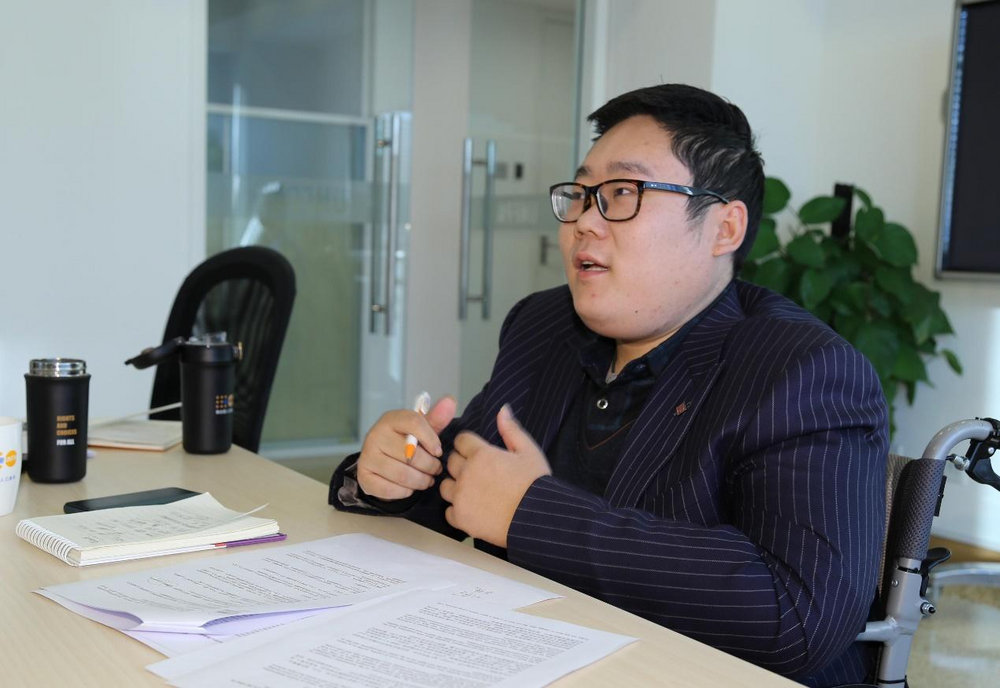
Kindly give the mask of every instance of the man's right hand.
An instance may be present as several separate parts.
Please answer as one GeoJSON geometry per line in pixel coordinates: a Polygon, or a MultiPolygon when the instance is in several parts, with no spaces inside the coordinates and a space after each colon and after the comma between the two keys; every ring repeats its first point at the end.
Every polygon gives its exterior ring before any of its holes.
{"type": "Polygon", "coordinates": [[[453,397],[444,397],[435,404],[425,416],[411,410],[399,410],[387,412],[371,428],[364,441],[357,466],[357,477],[359,485],[367,494],[380,499],[393,500],[406,498],[418,490],[424,490],[434,485],[434,478],[444,470],[441,461],[442,449],[438,434],[454,419],[457,403],[453,397]],[[406,460],[405,446],[407,434],[413,435],[419,442],[412,459],[406,460]]]}

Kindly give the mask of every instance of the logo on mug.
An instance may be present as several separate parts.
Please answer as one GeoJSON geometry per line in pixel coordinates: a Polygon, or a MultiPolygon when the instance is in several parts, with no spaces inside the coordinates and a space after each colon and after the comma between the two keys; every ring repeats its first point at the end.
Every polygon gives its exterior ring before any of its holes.
{"type": "Polygon", "coordinates": [[[215,411],[216,415],[224,415],[233,413],[234,403],[234,396],[233,394],[226,395],[215,395],[215,411]]]}
{"type": "Polygon", "coordinates": [[[4,458],[3,465],[6,465],[8,467],[12,467],[16,464],[17,458],[17,453],[15,450],[11,450],[6,453],[4,458]]]}

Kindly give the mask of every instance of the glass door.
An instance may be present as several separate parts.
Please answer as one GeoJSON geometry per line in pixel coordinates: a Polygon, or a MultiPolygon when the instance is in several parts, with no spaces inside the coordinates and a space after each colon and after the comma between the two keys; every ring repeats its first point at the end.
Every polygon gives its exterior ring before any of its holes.
{"type": "Polygon", "coordinates": [[[341,455],[357,449],[363,433],[384,409],[402,405],[405,285],[409,203],[409,152],[413,11],[413,0],[209,0],[207,247],[209,255],[235,246],[262,245],[278,249],[295,267],[297,296],[264,426],[261,453],[272,458],[341,455]]]}
{"type": "Polygon", "coordinates": [[[460,266],[459,311],[461,334],[460,404],[466,404],[488,378],[495,358],[500,328],[509,309],[525,295],[566,282],[558,246],[558,226],[549,209],[547,190],[551,184],[574,177],[579,103],[579,44],[583,2],[572,0],[534,0],[530,2],[507,2],[503,0],[472,0],[469,135],[463,153],[463,219],[460,266]]]}

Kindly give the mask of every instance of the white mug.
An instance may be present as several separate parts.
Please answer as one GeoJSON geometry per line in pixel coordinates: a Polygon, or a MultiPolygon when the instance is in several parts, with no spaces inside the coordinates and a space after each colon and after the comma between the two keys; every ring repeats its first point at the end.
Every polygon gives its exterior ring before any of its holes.
{"type": "Polygon", "coordinates": [[[13,511],[16,501],[22,466],[22,425],[20,420],[8,417],[0,417],[0,517],[5,516],[13,511]]]}

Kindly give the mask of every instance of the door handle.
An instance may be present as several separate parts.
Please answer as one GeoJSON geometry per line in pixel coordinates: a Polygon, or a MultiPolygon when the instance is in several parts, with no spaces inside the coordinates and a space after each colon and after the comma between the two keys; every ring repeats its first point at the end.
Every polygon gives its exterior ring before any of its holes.
{"type": "Polygon", "coordinates": [[[473,142],[471,138],[466,138],[463,147],[463,167],[459,275],[459,320],[466,320],[468,313],[468,304],[477,302],[481,304],[482,320],[489,320],[492,285],[495,186],[496,172],[496,140],[487,140],[486,159],[473,160],[473,142]],[[486,169],[486,186],[484,198],[484,214],[483,219],[484,237],[481,294],[476,295],[469,294],[472,209],[472,174],[474,165],[484,165],[486,169]]]}
{"type": "Polygon", "coordinates": [[[496,162],[496,142],[488,139],[486,157],[486,185],[484,201],[484,241],[481,296],[482,320],[488,320],[490,316],[490,309],[492,285],[494,213],[493,209],[495,194],[496,162]]]}
{"type": "Polygon", "coordinates": [[[473,143],[472,138],[465,138],[463,145],[462,170],[460,250],[459,263],[459,294],[458,315],[460,322],[467,318],[469,295],[469,261],[471,226],[473,143]]]}
{"type": "Polygon", "coordinates": [[[392,308],[396,284],[398,237],[399,229],[400,162],[401,134],[401,117],[399,113],[393,113],[391,120],[390,162],[389,175],[388,224],[388,247],[386,259],[385,326],[384,332],[387,337],[392,335],[392,308]]]}
{"type": "MultiPolygon", "coordinates": [[[[372,255],[370,293],[370,332],[375,333],[377,329],[377,314],[384,314],[384,334],[390,337],[392,333],[392,308],[396,283],[400,180],[401,117],[399,113],[383,114],[377,119],[375,144],[376,162],[388,156],[388,172],[387,195],[385,219],[380,224],[380,234],[385,237],[386,248],[381,256],[374,249],[374,236],[372,255]],[[383,292],[381,300],[378,293],[378,270],[381,264],[384,270],[383,292]]],[[[376,165],[378,179],[384,179],[384,166],[376,165]]]]}

